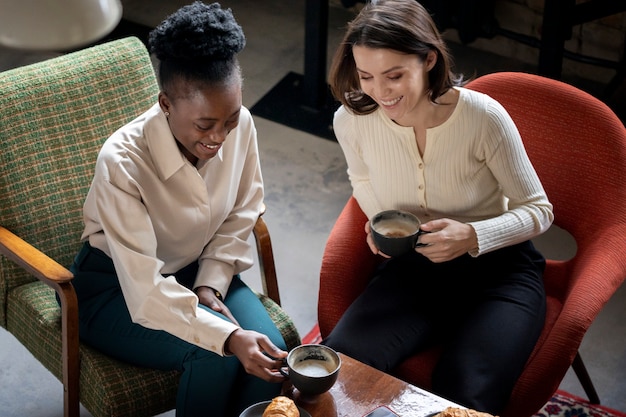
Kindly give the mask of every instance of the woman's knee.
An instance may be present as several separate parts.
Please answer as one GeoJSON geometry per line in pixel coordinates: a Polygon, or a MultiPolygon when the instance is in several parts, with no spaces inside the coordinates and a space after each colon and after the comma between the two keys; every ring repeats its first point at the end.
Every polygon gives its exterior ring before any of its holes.
{"type": "Polygon", "coordinates": [[[495,370],[481,364],[480,359],[470,363],[462,358],[441,358],[432,374],[432,387],[434,392],[466,407],[496,415],[500,414],[509,398],[516,378],[502,369],[495,370]]]}

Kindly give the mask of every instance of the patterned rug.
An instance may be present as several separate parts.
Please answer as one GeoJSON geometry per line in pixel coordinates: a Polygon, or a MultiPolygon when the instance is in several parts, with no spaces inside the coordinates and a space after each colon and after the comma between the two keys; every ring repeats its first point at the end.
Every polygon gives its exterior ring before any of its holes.
{"type": "MultiPolygon", "coordinates": [[[[573,395],[565,391],[559,390],[553,396],[549,402],[537,413],[532,417],[626,417],[626,413],[615,410],[599,405],[590,404],[587,400],[573,395]]],[[[302,343],[317,343],[321,342],[319,328],[316,324],[307,335],[302,338],[302,343]]]]}
{"type": "Polygon", "coordinates": [[[599,405],[590,404],[587,400],[573,395],[564,391],[560,390],[555,393],[551,399],[534,417],[626,417],[626,413],[615,410],[599,405]]]}

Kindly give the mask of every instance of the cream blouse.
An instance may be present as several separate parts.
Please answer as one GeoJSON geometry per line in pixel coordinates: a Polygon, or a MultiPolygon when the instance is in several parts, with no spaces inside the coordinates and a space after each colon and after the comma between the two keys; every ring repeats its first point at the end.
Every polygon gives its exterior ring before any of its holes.
{"type": "Polygon", "coordinates": [[[238,326],[219,318],[198,307],[198,299],[195,293],[178,284],[174,276],[164,277],[197,260],[200,264],[195,286],[210,286],[226,294],[233,275],[250,267],[253,263],[252,252],[247,240],[261,209],[263,197],[263,185],[258,155],[256,129],[249,111],[242,107],[238,127],[230,132],[218,154],[213,158],[193,166],[181,153],[170,130],[165,115],[156,103],[151,109],[113,134],[105,143],[98,156],[94,178],[84,206],[85,227],[82,239],[111,256],[133,321],[151,329],[163,330],[191,343],[219,354],[224,354],[224,342],[238,326]]]}

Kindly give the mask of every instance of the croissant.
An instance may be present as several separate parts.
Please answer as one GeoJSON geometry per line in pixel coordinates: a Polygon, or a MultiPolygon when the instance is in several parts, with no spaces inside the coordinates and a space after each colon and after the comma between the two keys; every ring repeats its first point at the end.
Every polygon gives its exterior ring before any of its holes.
{"type": "Polygon", "coordinates": [[[274,398],[271,402],[266,408],[261,417],[300,417],[300,413],[297,406],[295,405],[294,401],[287,397],[283,396],[279,396],[274,398]]]}
{"type": "Polygon", "coordinates": [[[449,407],[439,413],[435,417],[495,417],[488,413],[478,411],[471,409],[464,409],[452,407],[449,407]]]}

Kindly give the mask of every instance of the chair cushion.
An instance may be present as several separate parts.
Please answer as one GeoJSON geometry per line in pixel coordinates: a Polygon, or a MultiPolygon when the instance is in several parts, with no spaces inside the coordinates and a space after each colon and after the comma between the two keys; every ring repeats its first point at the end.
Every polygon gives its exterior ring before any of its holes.
{"type": "MultiPolygon", "coordinates": [[[[153,416],[174,408],[179,375],[176,371],[161,371],[137,367],[112,359],[81,343],[80,348],[80,401],[95,417],[104,416],[153,416]]],[[[62,376],[61,314],[52,289],[40,282],[33,282],[12,289],[9,293],[7,307],[7,329],[50,371],[60,380],[62,376]]],[[[289,348],[300,344],[300,338],[292,321],[276,303],[264,295],[258,295],[282,334],[289,348]]]]}

